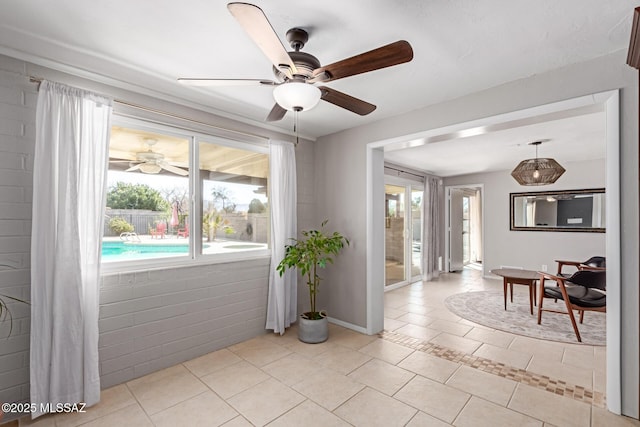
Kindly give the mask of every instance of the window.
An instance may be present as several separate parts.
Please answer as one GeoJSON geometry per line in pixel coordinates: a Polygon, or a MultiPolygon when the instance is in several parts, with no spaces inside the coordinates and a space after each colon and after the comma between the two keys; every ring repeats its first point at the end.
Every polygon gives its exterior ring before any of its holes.
{"type": "Polygon", "coordinates": [[[269,160],[267,147],[243,143],[173,128],[126,119],[112,127],[109,151],[108,183],[102,256],[103,265],[113,269],[166,263],[170,257],[172,262],[183,263],[198,259],[215,258],[233,259],[250,251],[255,255],[267,250],[270,224],[267,193],[269,160]]]}
{"type": "Polygon", "coordinates": [[[268,236],[270,226],[267,196],[268,154],[203,141],[199,141],[199,151],[200,192],[201,206],[200,216],[202,224],[203,241],[201,250],[202,254],[222,253],[232,251],[267,249],[268,236]]]}

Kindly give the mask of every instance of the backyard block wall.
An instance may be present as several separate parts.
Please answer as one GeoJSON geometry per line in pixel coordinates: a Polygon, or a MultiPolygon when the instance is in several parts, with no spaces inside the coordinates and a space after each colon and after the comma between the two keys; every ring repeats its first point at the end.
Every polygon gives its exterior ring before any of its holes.
{"type": "Polygon", "coordinates": [[[384,220],[386,220],[385,237],[385,257],[387,261],[404,262],[405,243],[404,236],[404,218],[389,217],[384,220]]]}
{"type": "MultiPolygon", "coordinates": [[[[265,333],[269,258],[255,258],[242,261],[103,275],[100,295],[99,346],[101,383],[103,388],[117,384],[265,333]]],[[[28,63],[0,55],[0,263],[11,267],[0,266],[0,293],[30,300],[30,254],[33,158],[35,142],[36,85],[29,82],[28,63]]],[[[30,306],[15,303],[10,305],[13,316],[13,331],[8,339],[9,326],[7,322],[0,323],[0,402],[29,401],[29,372],[30,306]]],[[[315,144],[302,140],[295,151],[298,158],[298,215],[301,226],[315,226],[313,158],[315,144]]]]}

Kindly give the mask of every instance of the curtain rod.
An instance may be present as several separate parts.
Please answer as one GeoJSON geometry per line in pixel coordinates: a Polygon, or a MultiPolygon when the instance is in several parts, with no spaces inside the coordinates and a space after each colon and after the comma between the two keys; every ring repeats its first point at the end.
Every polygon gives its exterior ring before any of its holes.
{"type": "Polygon", "coordinates": [[[396,171],[400,173],[403,173],[411,175],[424,179],[425,177],[425,175],[420,175],[410,172],[395,168],[395,167],[385,165],[384,168],[386,169],[390,169],[396,171]]]}
{"type": "MultiPolygon", "coordinates": [[[[117,99],[113,99],[114,103],[140,110],[164,116],[181,120],[195,124],[201,125],[224,132],[228,132],[242,136],[260,139],[269,142],[270,138],[250,133],[238,131],[217,126],[204,122],[184,117],[160,110],[140,105],[117,99]]],[[[28,76],[31,83],[37,83],[39,88],[40,83],[45,79],[32,76],[28,76]]]]}

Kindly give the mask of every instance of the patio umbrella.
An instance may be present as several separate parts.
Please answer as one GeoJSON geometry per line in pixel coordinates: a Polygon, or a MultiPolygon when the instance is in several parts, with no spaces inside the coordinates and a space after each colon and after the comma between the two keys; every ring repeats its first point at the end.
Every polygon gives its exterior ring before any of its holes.
{"type": "Polygon", "coordinates": [[[179,225],[178,211],[177,207],[177,203],[176,202],[173,206],[172,219],[171,217],[170,225],[173,227],[179,225]]]}

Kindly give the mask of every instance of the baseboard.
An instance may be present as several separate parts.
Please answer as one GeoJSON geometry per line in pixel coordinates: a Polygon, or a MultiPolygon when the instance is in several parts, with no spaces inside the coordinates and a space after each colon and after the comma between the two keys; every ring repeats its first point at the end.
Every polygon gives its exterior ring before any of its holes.
{"type": "Polygon", "coordinates": [[[367,331],[366,328],[361,327],[347,322],[341,321],[341,320],[330,317],[328,317],[328,321],[333,324],[347,328],[363,334],[367,335],[367,331]]]}

